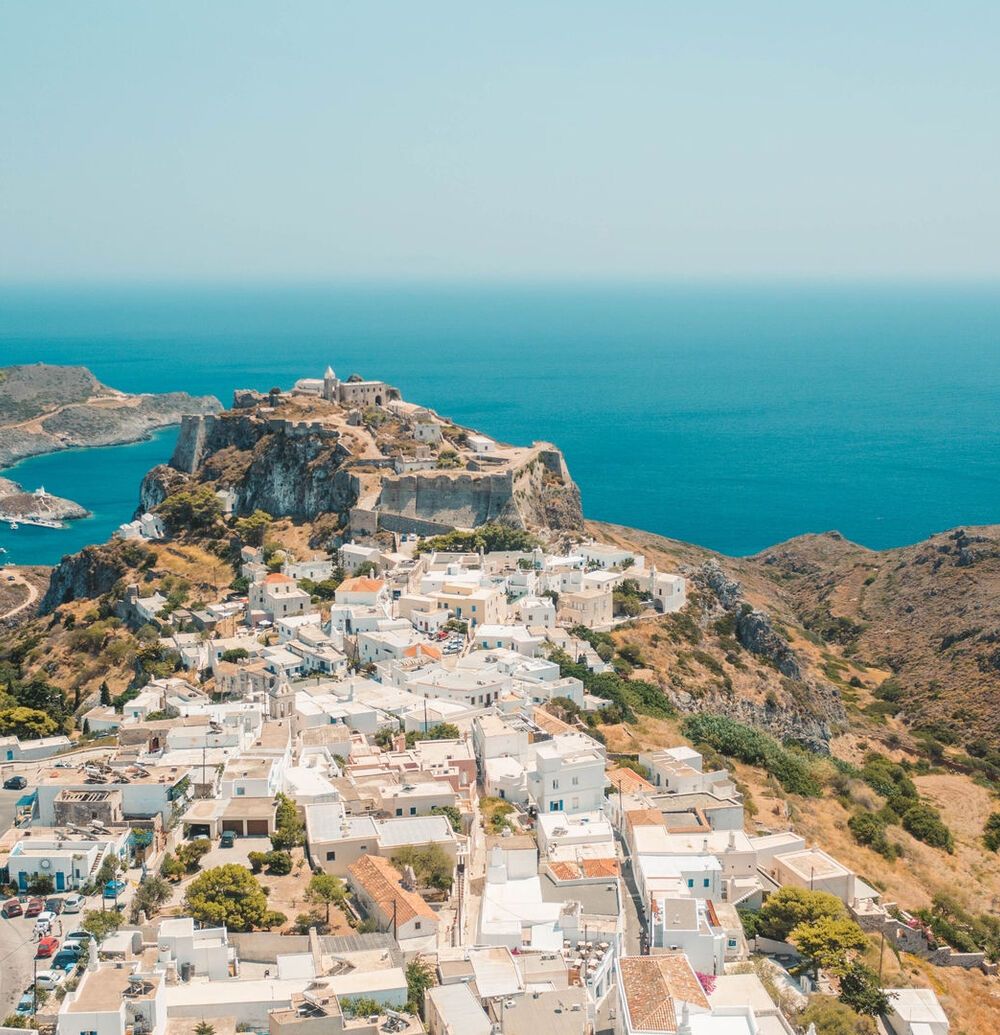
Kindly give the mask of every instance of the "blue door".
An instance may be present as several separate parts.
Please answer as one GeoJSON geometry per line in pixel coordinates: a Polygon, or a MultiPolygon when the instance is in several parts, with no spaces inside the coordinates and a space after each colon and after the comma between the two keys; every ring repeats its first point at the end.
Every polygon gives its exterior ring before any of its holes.
{"type": "Polygon", "coordinates": [[[55,888],[57,891],[61,891],[65,890],[65,874],[61,871],[57,871],[55,875],[55,888]]]}
{"type": "Polygon", "coordinates": [[[25,892],[27,889],[27,873],[24,871],[19,871],[18,878],[18,884],[20,892],[25,892]]]}

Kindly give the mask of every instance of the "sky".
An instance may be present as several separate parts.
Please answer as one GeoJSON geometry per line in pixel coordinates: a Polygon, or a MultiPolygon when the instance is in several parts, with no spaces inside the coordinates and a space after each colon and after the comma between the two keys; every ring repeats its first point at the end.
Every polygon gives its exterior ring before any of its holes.
{"type": "Polygon", "coordinates": [[[165,280],[834,278],[995,279],[1000,274],[1000,3],[984,2],[673,2],[367,2],[222,0],[162,3],[7,0],[0,7],[0,282],[147,281],[165,280]]]}

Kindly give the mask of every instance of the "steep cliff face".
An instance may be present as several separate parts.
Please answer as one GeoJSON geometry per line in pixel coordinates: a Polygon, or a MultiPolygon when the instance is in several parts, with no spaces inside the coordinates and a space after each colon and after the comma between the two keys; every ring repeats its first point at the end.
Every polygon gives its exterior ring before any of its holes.
{"type": "Polygon", "coordinates": [[[53,569],[48,588],[39,605],[39,613],[45,615],[71,600],[96,598],[111,591],[117,581],[131,569],[126,555],[130,549],[134,551],[136,546],[118,541],[96,546],[90,546],[75,554],[67,556],[53,569]]]}
{"type": "MultiPolygon", "coordinates": [[[[520,527],[583,528],[580,495],[557,448],[543,444],[497,457],[469,457],[461,469],[447,467],[396,473],[394,465],[401,452],[398,427],[394,438],[374,427],[289,419],[268,409],[266,413],[256,409],[185,418],[169,468],[153,469],[142,484],[141,504],[147,510],[190,481],[205,482],[234,491],[236,512],[244,514],[259,508],[273,515],[311,520],[329,512],[346,513],[355,507],[380,516],[386,528],[420,531],[427,526],[474,527],[490,521],[520,527]]],[[[465,431],[458,428],[453,434],[460,440],[465,431]]]]}

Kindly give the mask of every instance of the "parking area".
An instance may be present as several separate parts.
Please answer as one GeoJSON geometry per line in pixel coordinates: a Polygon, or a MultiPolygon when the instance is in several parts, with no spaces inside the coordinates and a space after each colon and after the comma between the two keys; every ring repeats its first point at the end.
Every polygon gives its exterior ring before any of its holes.
{"type": "MultiPolygon", "coordinates": [[[[37,943],[34,933],[35,920],[23,915],[9,919],[0,917],[0,1016],[6,1016],[11,1013],[22,993],[31,986],[34,969],[34,960],[37,943]]],[[[78,929],[84,910],[100,909],[100,897],[93,896],[87,899],[80,913],[59,915],[52,931],[62,944],[67,934],[78,929]]],[[[38,963],[38,970],[48,969],[48,963],[42,959],[38,963]]]]}
{"type": "Polygon", "coordinates": [[[201,862],[201,870],[206,870],[220,865],[237,863],[249,868],[248,856],[250,852],[266,852],[271,850],[271,843],[269,838],[265,836],[250,836],[246,837],[237,837],[232,848],[220,848],[219,838],[215,838],[212,843],[212,849],[203,858],[201,862]]]}

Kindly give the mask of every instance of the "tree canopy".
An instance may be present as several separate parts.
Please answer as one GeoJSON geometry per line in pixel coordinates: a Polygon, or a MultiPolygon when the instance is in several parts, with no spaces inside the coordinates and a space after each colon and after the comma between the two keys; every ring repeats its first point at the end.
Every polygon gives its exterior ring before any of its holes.
{"type": "Polygon", "coordinates": [[[185,906],[190,915],[198,922],[213,926],[224,925],[231,931],[242,932],[265,926],[268,915],[266,894],[254,876],[243,866],[234,863],[220,866],[206,871],[192,881],[185,898],[185,906]]]}
{"type": "Polygon", "coordinates": [[[344,902],[346,895],[346,890],[343,883],[338,877],[324,873],[317,873],[311,878],[305,893],[306,900],[317,906],[325,906],[325,920],[329,923],[331,905],[335,904],[339,905],[344,902]]]}
{"type": "Polygon", "coordinates": [[[838,918],[846,916],[846,911],[840,900],[835,896],[826,892],[803,889],[792,885],[787,885],[770,895],[758,915],[757,930],[762,936],[785,942],[794,929],[801,925],[813,923],[823,918],[838,918]]]}

